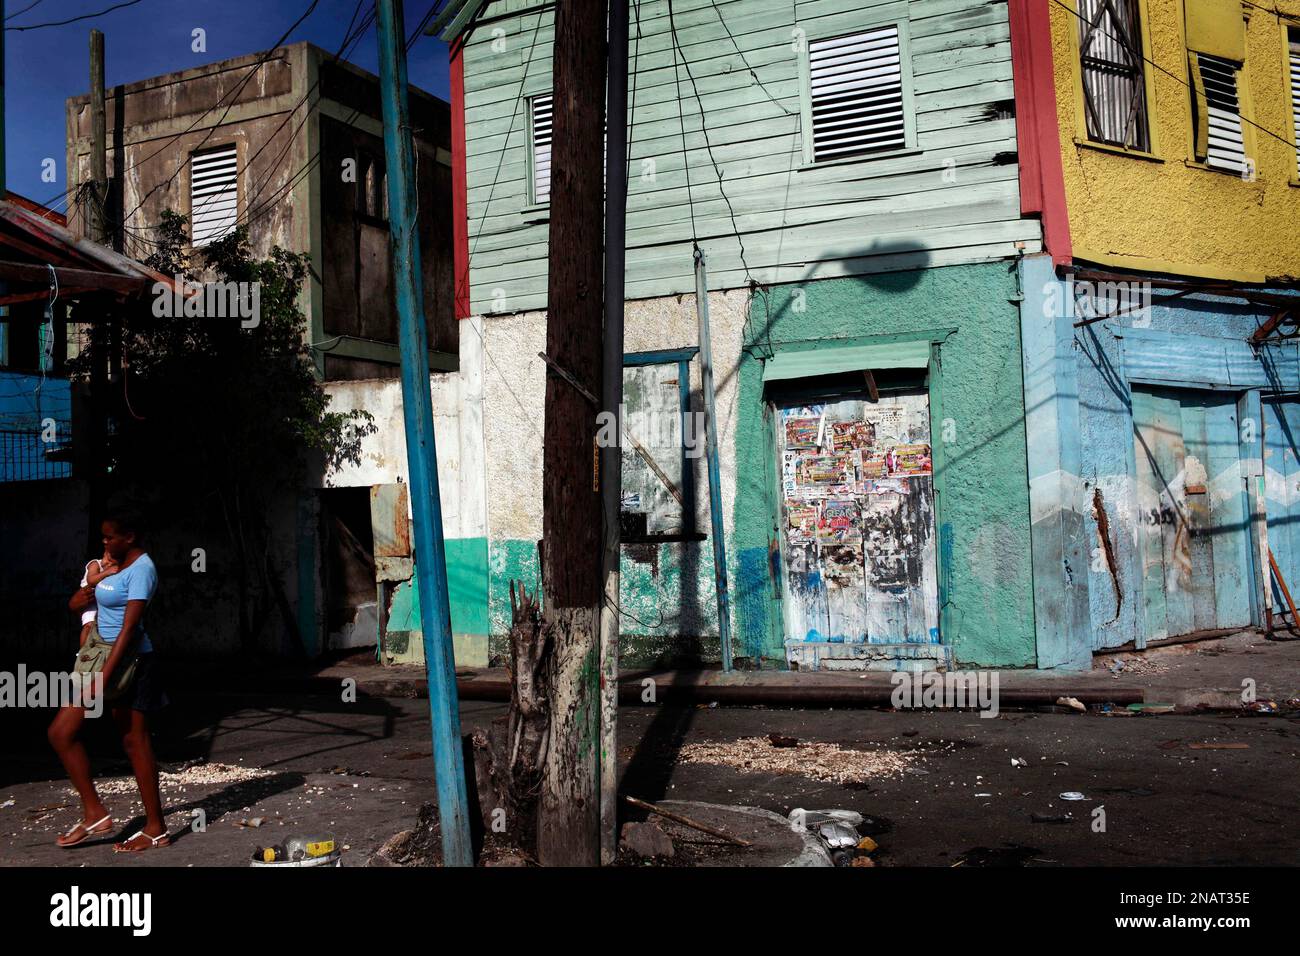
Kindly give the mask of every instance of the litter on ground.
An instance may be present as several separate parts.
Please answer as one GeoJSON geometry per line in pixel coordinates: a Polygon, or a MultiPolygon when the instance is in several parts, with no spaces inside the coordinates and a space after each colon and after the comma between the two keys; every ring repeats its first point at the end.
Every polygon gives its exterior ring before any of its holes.
{"type": "Polygon", "coordinates": [[[902,774],[920,755],[916,751],[860,750],[843,749],[838,744],[802,741],[793,746],[776,747],[765,737],[749,737],[729,742],[689,744],[681,748],[679,762],[725,766],[747,771],[802,775],[819,781],[841,784],[864,782],[868,780],[892,777],[902,774]]]}

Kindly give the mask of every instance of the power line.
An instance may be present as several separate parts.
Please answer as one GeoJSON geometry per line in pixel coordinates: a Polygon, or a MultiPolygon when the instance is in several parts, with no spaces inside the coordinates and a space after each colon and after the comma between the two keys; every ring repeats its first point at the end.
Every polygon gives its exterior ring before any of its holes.
{"type": "MultiPolygon", "coordinates": [[[[94,13],[85,14],[59,21],[54,21],[23,26],[5,27],[5,31],[13,31],[17,32],[33,30],[50,27],[61,26],[99,17],[123,8],[130,7],[142,2],[142,0],[125,0],[123,2],[94,13]]],[[[25,12],[37,4],[33,4],[20,13],[25,12]]]]}
{"type": "MultiPolygon", "coordinates": [[[[236,87],[231,91],[229,104],[216,123],[212,125],[194,148],[196,150],[202,147],[222,124],[233,108],[239,94],[261,67],[269,60],[271,56],[299,25],[307,19],[319,4],[320,0],[313,0],[299,17],[259,59],[236,87]]],[[[124,222],[143,206],[152,195],[160,189],[170,185],[180,174],[183,165],[178,164],[174,173],[151,188],[134,208],[122,217],[124,222]]],[[[166,144],[145,159],[133,164],[133,168],[164,151],[175,143],[180,137],[194,128],[200,120],[221,103],[220,99],[217,104],[204,111],[188,128],[170,139],[166,144]]]]}
{"type": "MultiPolygon", "coordinates": [[[[723,174],[713,154],[706,123],[704,107],[687,60],[680,46],[675,26],[673,0],[668,0],[669,28],[674,49],[674,69],[676,74],[676,57],[680,54],[697,106],[700,117],[700,130],[704,139],[706,152],[717,176],[719,193],[727,207],[733,233],[738,245],[740,258],[747,282],[752,286],[756,285],[747,263],[744,245],[736,220],[733,206],[723,187],[723,174]]],[[[689,160],[683,162],[687,170],[687,197],[691,215],[693,233],[695,229],[693,202],[690,192],[689,177],[689,160]]],[[[679,122],[681,119],[681,108],[680,83],[678,86],[679,122]]],[[[683,125],[683,149],[685,149],[684,122],[683,125]]]]}
{"type": "Polygon", "coordinates": [[[474,254],[482,234],[482,227],[496,187],[499,181],[505,158],[523,97],[524,90],[545,11],[539,10],[537,20],[533,30],[530,46],[524,63],[518,90],[514,99],[514,106],[506,135],[501,148],[496,169],[485,201],[473,244],[467,257],[466,268],[470,268],[474,254]]]}
{"type": "Polygon", "coordinates": [[[21,10],[10,14],[4,18],[6,22],[11,19],[15,18],[29,11],[44,1],[42,0],[33,0],[35,1],[21,10]]]}
{"type": "Polygon", "coordinates": [[[1289,23],[1300,24],[1300,17],[1290,14],[1283,13],[1275,6],[1271,8],[1265,7],[1247,0],[1240,0],[1245,5],[1269,14],[1275,17],[1279,23],[1284,21],[1289,23]]]}
{"type": "Polygon", "coordinates": [[[760,87],[769,100],[787,115],[794,115],[793,111],[786,108],[767,88],[763,83],[755,70],[749,63],[730,30],[727,26],[715,0],[709,0],[710,6],[740,59],[756,84],[760,87]]]}

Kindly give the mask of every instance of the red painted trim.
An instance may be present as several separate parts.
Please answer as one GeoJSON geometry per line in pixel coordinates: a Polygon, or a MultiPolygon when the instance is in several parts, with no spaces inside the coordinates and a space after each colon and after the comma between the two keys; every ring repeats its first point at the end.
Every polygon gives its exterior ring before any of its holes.
{"type": "Polygon", "coordinates": [[[1059,124],[1053,68],[1049,0],[1009,0],[1010,23],[1020,178],[1022,215],[1038,214],[1042,222],[1044,245],[1056,266],[1071,262],[1072,250],[1061,157],[1059,124]]]}
{"type": "Polygon", "coordinates": [[[455,315],[459,320],[470,317],[469,241],[467,189],[465,102],[464,83],[463,41],[457,38],[449,48],[450,68],[452,179],[453,250],[455,315]]]}

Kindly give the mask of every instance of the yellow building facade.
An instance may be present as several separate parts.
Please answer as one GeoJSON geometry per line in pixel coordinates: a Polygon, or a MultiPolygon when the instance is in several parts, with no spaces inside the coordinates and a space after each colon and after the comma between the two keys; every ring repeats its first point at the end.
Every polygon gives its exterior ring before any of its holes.
{"type": "Polygon", "coordinates": [[[1111,267],[1242,282],[1275,283],[1300,278],[1300,154],[1296,151],[1300,118],[1300,0],[1267,0],[1268,6],[1234,0],[1044,0],[1050,12],[1052,58],[1065,195],[1073,259],[1111,267]]]}

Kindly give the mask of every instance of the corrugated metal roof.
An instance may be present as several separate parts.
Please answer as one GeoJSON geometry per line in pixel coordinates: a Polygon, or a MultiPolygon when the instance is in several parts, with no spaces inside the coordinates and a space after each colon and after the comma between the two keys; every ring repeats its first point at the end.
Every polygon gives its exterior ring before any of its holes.
{"type": "Polygon", "coordinates": [[[0,200],[0,279],[5,279],[10,295],[23,293],[25,288],[38,289],[47,285],[50,266],[55,269],[60,283],[70,292],[104,292],[127,295],[144,292],[158,281],[174,287],[174,280],[109,248],[76,236],[63,226],[10,200],[0,200]]]}

